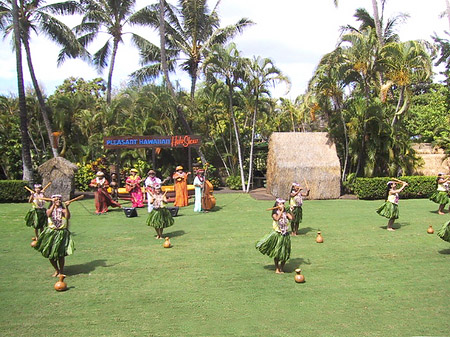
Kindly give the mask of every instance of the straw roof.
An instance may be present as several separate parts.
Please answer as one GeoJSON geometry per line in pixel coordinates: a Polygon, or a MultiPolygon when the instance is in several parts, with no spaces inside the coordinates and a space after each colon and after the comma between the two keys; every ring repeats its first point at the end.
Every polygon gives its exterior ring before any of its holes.
{"type": "Polygon", "coordinates": [[[306,183],[311,188],[309,199],[331,199],[340,197],[340,165],[335,146],[328,138],[327,133],[317,132],[312,133],[273,133],[270,138],[269,143],[269,150],[267,162],[267,192],[277,197],[287,198],[289,193],[292,182],[297,182],[306,190],[306,183]]]}
{"type": "Polygon", "coordinates": [[[74,178],[75,173],[79,168],[74,164],[64,158],[60,157],[56,157],[51,159],[39,166],[38,171],[42,178],[43,183],[44,187],[49,181],[51,184],[47,189],[45,193],[46,195],[61,194],[63,200],[69,200],[75,189],[74,178]]]}

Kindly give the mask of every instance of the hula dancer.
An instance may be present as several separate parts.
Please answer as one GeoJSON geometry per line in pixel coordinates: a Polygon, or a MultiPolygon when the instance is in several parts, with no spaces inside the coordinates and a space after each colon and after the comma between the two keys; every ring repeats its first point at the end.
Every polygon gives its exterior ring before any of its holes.
{"type": "Polygon", "coordinates": [[[387,184],[387,199],[377,210],[378,214],[385,217],[389,219],[387,226],[387,231],[394,231],[396,230],[392,227],[395,219],[398,219],[399,214],[398,205],[399,197],[399,193],[409,184],[402,181],[389,181],[387,184]],[[401,183],[403,185],[397,189],[397,183],[401,183]]]}
{"type": "Polygon", "coordinates": [[[36,240],[38,239],[39,235],[43,230],[47,223],[47,216],[45,207],[45,199],[42,188],[42,185],[38,184],[34,184],[34,193],[31,193],[28,202],[32,203],[32,207],[25,216],[25,221],[27,226],[34,228],[36,240]]]}
{"type": "Polygon", "coordinates": [[[156,239],[162,239],[163,229],[171,226],[174,224],[174,220],[169,210],[164,206],[167,202],[166,195],[162,193],[161,186],[159,185],[155,185],[155,191],[151,194],[150,201],[152,203],[153,207],[152,211],[149,214],[147,220],[147,225],[155,228],[156,232],[156,239]]]}
{"type": "Polygon", "coordinates": [[[291,245],[291,241],[288,230],[289,220],[292,220],[292,215],[285,210],[285,200],[277,198],[273,208],[268,210],[272,210],[273,228],[272,232],[265,236],[256,244],[256,248],[263,254],[267,255],[272,258],[274,258],[275,268],[276,268],[275,272],[278,274],[284,273],[283,269],[286,262],[290,258],[291,245]]]}
{"type": "Polygon", "coordinates": [[[291,235],[294,236],[298,235],[298,231],[299,225],[302,221],[302,211],[303,197],[309,196],[310,189],[306,189],[306,193],[301,193],[302,189],[298,183],[293,183],[291,188],[290,195],[290,211],[293,217],[291,221],[291,235]]]}
{"type": "Polygon", "coordinates": [[[450,221],[447,221],[436,233],[441,239],[445,241],[450,242],[450,221]]]}
{"type": "Polygon", "coordinates": [[[430,200],[438,204],[440,204],[439,205],[437,213],[441,215],[446,213],[443,212],[446,204],[449,203],[448,188],[448,182],[449,178],[444,177],[444,173],[439,173],[436,180],[437,186],[437,190],[430,196],[430,200]]]}
{"type": "Polygon", "coordinates": [[[70,213],[68,207],[70,203],[68,201],[64,207],[61,199],[61,195],[52,195],[52,205],[47,211],[48,221],[48,225],[40,235],[36,245],[35,249],[42,253],[43,256],[49,259],[55,270],[54,274],[52,276],[56,277],[60,274],[63,274],[65,261],[65,256],[71,255],[74,250],[74,245],[69,228],[69,223],[70,213]]]}

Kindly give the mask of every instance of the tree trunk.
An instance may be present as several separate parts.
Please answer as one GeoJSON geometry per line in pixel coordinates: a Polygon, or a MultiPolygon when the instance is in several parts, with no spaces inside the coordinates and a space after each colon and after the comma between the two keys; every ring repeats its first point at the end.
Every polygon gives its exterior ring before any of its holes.
{"type": "Polygon", "coordinates": [[[382,31],[381,26],[381,22],[379,16],[377,1],[378,0],[372,0],[375,27],[379,43],[380,47],[380,48],[384,46],[384,40],[382,31]]]}
{"type": "Polygon", "coordinates": [[[51,125],[48,115],[48,109],[46,105],[41,91],[36,77],[33,64],[32,65],[31,53],[28,40],[23,40],[23,43],[26,53],[27,62],[34,89],[35,89],[36,94],[41,112],[51,147],[53,155],[53,157],[58,157],[58,152],[57,145],[55,142],[51,125]]]}
{"type": "MultiPolygon", "coordinates": [[[[176,107],[177,113],[183,127],[188,133],[188,134],[192,134],[192,130],[187,120],[182,107],[178,104],[176,94],[170,80],[169,75],[167,61],[165,46],[165,35],[164,4],[164,0],[159,0],[159,24],[160,46],[160,50],[161,64],[163,69],[164,79],[168,89],[173,99],[176,103],[176,107]]],[[[197,151],[200,157],[203,164],[207,162],[202,150],[198,147],[197,151]]]]}
{"type": "Polygon", "coordinates": [[[22,178],[25,181],[32,181],[32,165],[28,132],[28,121],[23,77],[22,58],[20,38],[20,31],[18,9],[16,0],[12,0],[13,10],[13,16],[14,38],[16,57],[17,78],[18,84],[19,105],[20,117],[20,125],[22,148],[23,173],[22,178]]]}
{"type": "Polygon", "coordinates": [[[112,94],[111,95],[112,87],[112,77],[115,64],[115,60],[118,48],[119,41],[114,38],[112,55],[111,55],[109,71],[108,73],[106,99],[108,106],[111,102],[111,98],[112,94]]]}
{"type": "Polygon", "coordinates": [[[243,192],[247,192],[246,191],[244,172],[243,163],[242,159],[240,142],[239,133],[239,132],[236,120],[233,109],[233,101],[232,99],[233,89],[231,84],[228,84],[229,90],[229,109],[232,120],[235,133],[237,148],[238,156],[240,171],[242,188],[243,192]]]}
{"type": "Polygon", "coordinates": [[[257,95],[259,95],[257,92],[256,96],[256,100],[252,120],[252,125],[251,144],[250,149],[249,164],[248,179],[246,192],[249,193],[250,186],[253,175],[253,156],[254,142],[255,134],[256,122],[256,118],[258,110],[258,99],[257,95]]]}

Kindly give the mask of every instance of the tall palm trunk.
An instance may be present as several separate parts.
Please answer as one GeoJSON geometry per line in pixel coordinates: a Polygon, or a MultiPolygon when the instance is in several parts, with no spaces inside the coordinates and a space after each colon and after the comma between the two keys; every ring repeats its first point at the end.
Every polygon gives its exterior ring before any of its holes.
{"type": "Polygon", "coordinates": [[[384,43],[384,40],[381,27],[381,22],[379,16],[377,1],[378,0],[372,0],[372,3],[374,15],[374,19],[375,27],[377,35],[380,48],[383,47],[384,43]]]}
{"type": "Polygon", "coordinates": [[[249,164],[248,179],[246,191],[248,194],[249,192],[251,181],[253,177],[253,160],[254,140],[255,136],[256,120],[258,109],[258,102],[259,104],[258,98],[259,94],[255,93],[256,98],[254,110],[252,119],[252,123],[251,144],[250,149],[249,164]]]}
{"type": "MultiPolygon", "coordinates": [[[[165,46],[165,33],[164,6],[165,0],[159,0],[159,24],[160,46],[160,51],[161,63],[163,70],[164,77],[165,81],[173,100],[177,102],[176,94],[170,80],[169,76],[165,46]]],[[[188,134],[192,134],[192,130],[187,120],[182,107],[176,102],[176,107],[177,113],[183,127],[188,133],[188,134]]],[[[199,147],[197,150],[203,164],[207,162],[202,150],[199,147]]]]}
{"type": "Polygon", "coordinates": [[[30,149],[30,143],[28,135],[28,123],[25,92],[24,87],[23,75],[22,56],[20,38],[20,30],[18,8],[16,0],[12,0],[13,10],[13,16],[14,38],[16,57],[17,78],[18,84],[19,105],[20,117],[20,126],[22,146],[22,158],[23,172],[22,179],[25,181],[32,181],[32,165],[30,149]]]}
{"type": "Polygon", "coordinates": [[[240,140],[238,127],[234,113],[233,106],[233,97],[232,99],[233,92],[233,88],[230,82],[230,80],[227,80],[228,84],[229,92],[229,109],[230,115],[232,120],[235,133],[237,149],[240,170],[242,189],[245,193],[246,189],[243,164],[241,152],[240,140]]]}
{"type": "Polygon", "coordinates": [[[108,105],[111,103],[112,79],[113,72],[115,64],[116,56],[118,48],[119,40],[115,38],[114,38],[112,55],[111,56],[111,60],[108,74],[107,85],[107,91],[106,96],[107,94],[106,100],[108,105]]]}
{"type": "Polygon", "coordinates": [[[34,68],[31,57],[31,53],[28,40],[24,39],[23,43],[26,53],[26,57],[29,70],[32,81],[36,94],[47,133],[50,143],[53,155],[53,157],[58,157],[58,153],[57,144],[55,144],[55,138],[54,140],[51,124],[48,115],[48,109],[46,105],[41,91],[35,74],[34,68]]]}

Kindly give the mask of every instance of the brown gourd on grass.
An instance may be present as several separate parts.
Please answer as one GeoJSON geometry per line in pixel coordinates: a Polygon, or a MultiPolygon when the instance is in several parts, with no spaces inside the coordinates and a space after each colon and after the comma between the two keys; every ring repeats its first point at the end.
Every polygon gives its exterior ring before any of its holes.
{"type": "Polygon", "coordinates": [[[59,277],[59,279],[55,284],[54,286],[55,290],[60,291],[65,291],[67,289],[67,285],[64,281],[65,275],[61,274],[57,277],[59,277]]]}
{"type": "Polygon", "coordinates": [[[294,278],[296,283],[303,283],[305,282],[305,278],[304,275],[301,274],[301,270],[302,269],[299,268],[295,269],[296,274],[294,278]]]}
{"type": "Polygon", "coordinates": [[[163,245],[164,248],[169,248],[171,247],[170,238],[168,237],[166,237],[164,242],[163,245]]]}

